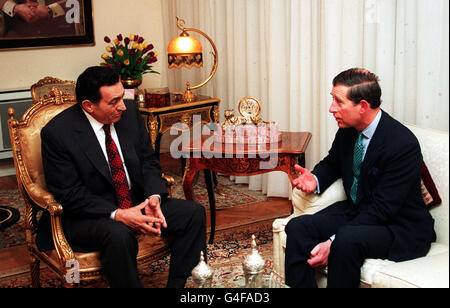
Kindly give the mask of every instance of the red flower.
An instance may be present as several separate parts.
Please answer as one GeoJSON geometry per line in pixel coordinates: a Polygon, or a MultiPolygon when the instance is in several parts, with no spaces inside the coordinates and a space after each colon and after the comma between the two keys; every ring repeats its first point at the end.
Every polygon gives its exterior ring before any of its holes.
{"type": "Polygon", "coordinates": [[[124,41],[125,45],[127,45],[131,42],[130,41],[129,37],[125,37],[124,41]]]}
{"type": "Polygon", "coordinates": [[[122,41],[123,37],[122,38],[122,34],[118,34],[120,35],[117,35],[117,39],[120,41],[122,41]]]}
{"type": "Polygon", "coordinates": [[[149,57],[146,61],[147,64],[149,64],[153,63],[157,61],[157,58],[155,57],[149,57]]]}
{"type": "Polygon", "coordinates": [[[110,43],[111,41],[109,37],[107,35],[106,37],[105,35],[104,40],[106,43],[110,43]]]}

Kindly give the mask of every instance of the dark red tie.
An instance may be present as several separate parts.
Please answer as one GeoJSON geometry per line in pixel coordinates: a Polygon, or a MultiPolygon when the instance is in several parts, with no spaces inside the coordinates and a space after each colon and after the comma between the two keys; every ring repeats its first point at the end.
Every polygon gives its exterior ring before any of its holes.
{"type": "Polygon", "coordinates": [[[125,209],[131,207],[132,201],[130,191],[124,167],[117,147],[111,136],[110,125],[106,124],[102,127],[105,132],[105,138],[106,150],[108,158],[111,171],[112,178],[116,193],[119,208],[125,209]]]}

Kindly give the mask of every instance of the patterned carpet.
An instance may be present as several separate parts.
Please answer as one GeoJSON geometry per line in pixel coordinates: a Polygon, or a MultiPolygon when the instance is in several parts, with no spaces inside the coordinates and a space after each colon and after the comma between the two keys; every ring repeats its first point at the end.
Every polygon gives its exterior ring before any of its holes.
{"type": "MultiPolygon", "coordinates": [[[[272,240],[271,221],[268,221],[240,227],[230,230],[217,232],[215,244],[208,244],[208,264],[214,269],[213,283],[213,287],[225,287],[240,286],[237,280],[243,277],[242,263],[246,255],[250,254],[251,248],[251,234],[255,234],[258,246],[258,250],[266,262],[265,274],[270,274],[273,268],[272,261],[272,240]]],[[[145,288],[164,288],[167,281],[169,257],[166,257],[140,269],[140,278],[145,288]]],[[[29,288],[31,283],[29,272],[21,274],[0,278],[0,288],[29,288]]],[[[51,288],[58,288],[62,287],[61,281],[48,269],[41,270],[41,279],[42,287],[51,288]]],[[[105,288],[109,286],[105,280],[100,280],[82,284],[82,287],[91,288],[105,288]]],[[[196,287],[192,280],[189,279],[185,287],[191,288],[196,287]]]]}
{"type": "MultiPolygon", "coordinates": [[[[266,261],[266,274],[270,274],[272,270],[272,219],[250,223],[246,225],[223,230],[216,230],[215,240],[214,244],[208,244],[208,263],[214,270],[213,287],[225,287],[236,286],[237,279],[243,279],[242,263],[246,255],[250,253],[251,245],[251,235],[255,234],[258,244],[258,248],[261,254],[266,261]]],[[[24,224],[25,204],[17,189],[0,190],[0,204],[17,208],[20,212],[20,220],[12,226],[0,231],[0,249],[25,245],[25,231],[24,224]]],[[[242,206],[247,204],[269,200],[260,191],[249,191],[247,185],[234,183],[225,176],[218,176],[219,183],[226,196],[222,197],[216,194],[216,209],[219,211],[226,208],[242,206]]],[[[140,276],[144,286],[148,288],[163,288],[167,281],[169,256],[140,269],[140,276]]],[[[0,276],[0,288],[29,288],[31,283],[27,266],[20,274],[0,276]]],[[[166,165],[163,169],[166,174],[174,177],[175,181],[172,197],[185,199],[181,184],[182,180],[179,163],[166,165]]],[[[208,209],[209,205],[203,172],[200,172],[194,187],[195,200],[208,209]]],[[[43,287],[62,287],[61,282],[57,276],[45,267],[41,272],[41,282],[43,287]]],[[[107,281],[100,280],[81,285],[89,288],[108,287],[107,281]]],[[[192,280],[188,280],[186,287],[196,287],[192,280]]]]}
{"type": "MultiPolygon", "coordinates": [[[[9,190],[0,190],[0,205],[13,207],[19,210],[20,214],[20,218],[17,223],[3,230],[0,230],[0,249],[5,248],[23,245],[25,244],[25,225],[24,221],[25,209],[25,204],[17,189],[11,189],[9,190]]],[[[222,190],[226,193],[226,197],[216,194],[216,210],[221,210],[227,208],[239,206],[257,202],[266,201],[267,197],[259,191],[252,191],[248,190],[248,186],[244,184],[236,184],[228,179],[230,177],[220,176],[218,178],[222,190]]],[[[194,187],[194,193],[196,201],[208,208],[209,204],[208,197],[204,180],[203,172],[201,172],[194,187]]],[[[184,194],[181,183],[182,179],[178,166],[175,168],[165,168],[164,172],[169,175],[175,178],[175,184],[173,188],[173,197],[184,199],[184,194]]]]}

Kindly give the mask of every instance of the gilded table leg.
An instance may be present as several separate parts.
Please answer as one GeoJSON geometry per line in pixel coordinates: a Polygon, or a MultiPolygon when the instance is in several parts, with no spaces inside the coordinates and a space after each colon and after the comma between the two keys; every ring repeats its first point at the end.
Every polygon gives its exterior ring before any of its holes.
{"type": "Polygon", "coordinates": [[[185,196],[186,200],[194,200],[193,187],[193,182],[196,172],[197,174],[197,169],[191,168],[191,164],[189,159],[187,159],[183,179],[183,189],[185,196]]]}
{"type": "Polygon", "coordinates": [[[148,118],[148,128],[153,149],[155,149],[157,137],[159,133],[159,128],[158,117],[156,117],[152,114],[150,114],[148,118]]]}

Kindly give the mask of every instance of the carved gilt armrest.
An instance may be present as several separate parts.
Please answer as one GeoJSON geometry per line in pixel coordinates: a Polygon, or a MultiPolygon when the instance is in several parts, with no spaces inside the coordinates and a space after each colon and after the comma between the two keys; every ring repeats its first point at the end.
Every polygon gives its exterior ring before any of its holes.
{"type": "Polygon", "coordinates": [[[166,185],[169,193],[169,198],[173,197],[172,196],[172,186],[174,185],[175,181],[173,177],[169,176],[168,176],[163,173],[162,176],[162,178],[166,181],[166,185]]]}
{"type": "Polygon", "coordinates": [[[64,267],[66,262],[70,260],[75,259],[75,255],[66,238],[65,237],[62,226],[61,216],[63,212],[63,206],[55,200],[52,194],[45,190],[39,185],[35,183],[24,183],[23,184],[26,191],[31,200],[38,206],[43,209],[48,211],[50,215],[51,229],[55,248],[60,260],[62,260],[64,267]]]}

